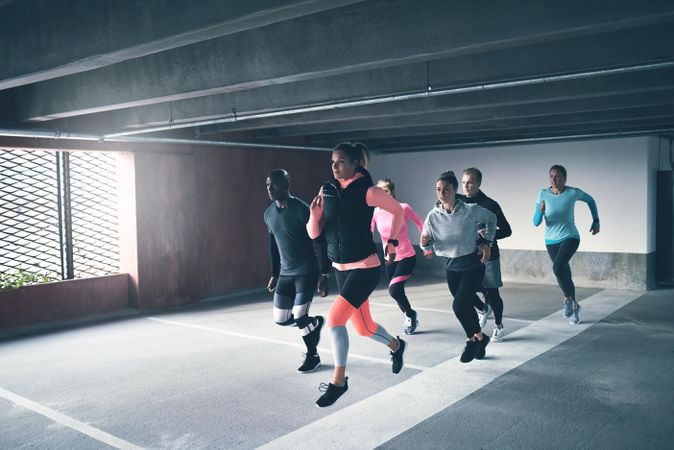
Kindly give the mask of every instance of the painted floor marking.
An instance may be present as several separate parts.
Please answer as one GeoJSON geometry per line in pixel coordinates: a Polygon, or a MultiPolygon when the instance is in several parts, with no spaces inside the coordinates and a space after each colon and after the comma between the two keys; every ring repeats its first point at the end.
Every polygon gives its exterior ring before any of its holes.
{"type": "MultiPolygon", "coordinates": [[[[431,308],[419,307],[415,307],[414,310],[417,311],[422,311],[442,313],[446,314],[455,315],[453,311],[445,309],[431,308]]],[[[520,319],[508,317],[503,316],[503,320],[509,321],[520,322],[530,324],[535,321],[530,320],[520,319]]],[[[394,308],[398,309],[397,304],[384,303],[376,302],[370,302],[371,305],[394,308]]]]}
{"type": "Polygon", "coordinates": [[[64,414],[47,407],[29,399],[2,388],[0,388],[0,397],[4,398],[15,404],[44,416],[58,423],[88,436],[96,440],[116,448],[126,450],[136,450],[144,448],[130,443],[120,438],[84,423],[64,414]]]}
{"type": "MultiPolygon", "coordinates": [[[[508,335],[504,342],[490,345],[487,349],[487,360],[463,364],[455,357],[359,402],[346,407],[259,447],[263,449],[366,449],[378,447],[485,386],[497,378],[588,329],[594,324],[644,294],[639,292],[605,290],[595,294],[580,302],[584,324],[570,325],[558,311],[508,335]],[[508,346],[508,337],[513,338],[513,344],[508,346]]],[[[358,381],[354,378],[350,387],[351,395],[357,395],[358,381]]]]}
{"type": "MultiPolygon", "coordinates": [[[[251,340],[253,340],[304,349],[303,345],[278,339],[267,338],[260,336],[252,335],[206,326],[198,325],[180,321],[170,320],[153,317],[146,318],[156,322],[172,325],[190,328],[251,340]]],[[[349,352],[348,358],[364,360],[382,364],[391,365],[391,360],[379,358],[349,352]]],[[[405,363],[406,367],[421,371],[429,369],[429,367],[405,363]]],[[[332,349],[321,347],[317,349],[322,353],[326,353],[333,354],[332,349]]]]}

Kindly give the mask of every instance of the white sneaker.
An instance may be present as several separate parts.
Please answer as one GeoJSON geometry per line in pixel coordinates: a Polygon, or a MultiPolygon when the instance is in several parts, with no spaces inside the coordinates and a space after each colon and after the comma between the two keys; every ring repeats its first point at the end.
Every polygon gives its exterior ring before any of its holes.
{"type": "Polygon", "coordinates": [[[478,310],[478,315],[480,328],[484,328],[486,325],[488,317],[490,317],[493,311],[493,310],[489,304],[485,303],[485,311],[482,311],[478,310]]]}
{"type": "Polygon", "coordinates": [[[503,326],[502,324],[494,327],[491,339],[495,342],[500,342],[503,340],[505,333],[503,330],[503,326]]]}

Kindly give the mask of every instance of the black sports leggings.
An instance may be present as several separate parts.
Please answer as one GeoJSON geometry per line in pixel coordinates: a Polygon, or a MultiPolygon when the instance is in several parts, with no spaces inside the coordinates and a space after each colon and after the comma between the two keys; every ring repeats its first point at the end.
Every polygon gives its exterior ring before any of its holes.
{"type": "Polygon", "coordinates": [[[389,286],[388,288],[390,295],[394,298],[402,312],[411,317],[414,312],[405,293],[405,282],[410,278],[416,263],[416,255],[414,255],[392,263],[386,266],[386,269],[389,282],[389,286]]]}
{"type": "Polygon", "coordinates": [[[468,338],[481,331],[477,314],[474,308],[473,300],[475,296],[475,292],[479,289],[483,278],[485,269],[484,264],[477,268],[467,271],[456,272],[452,271],[446,271],[447,281],[448,287],[454,298],[452,306],[454,312],[461,324],[468,338]]]}
{"type": "MultiPolygon", "coordinates": [[[[491,306],[494,312],[495,323],[498,325],[502,323],[502,318],[504,307],[503,301],[500,295],[498,288],[490,288],[480,287],[477,291],[483,293],[485,297],[485,301],[491,306]]],[[[474,306],[478,308],[479,310],[484,311],[486,305],[475,295],[473,300],[474,302],[474,306]]]]}
{"type": "Polygon", "coordinates": [[[574,238],[570,238],[556,244],[546,245],[548,253],[553,263],[553,271],[557,279],[559,285],[566,297],[575,299],[575,287],[572,278],[569,262],[579,247],[579,239],[574,238]]]}

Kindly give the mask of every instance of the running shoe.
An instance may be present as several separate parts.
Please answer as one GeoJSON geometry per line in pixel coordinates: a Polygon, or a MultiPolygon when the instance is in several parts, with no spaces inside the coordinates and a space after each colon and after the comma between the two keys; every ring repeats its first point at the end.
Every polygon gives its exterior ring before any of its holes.
{"type": "Polygon", "coordinates": [[[311,332],[312,337],[314,340],[314,344],[317,348],[320,340],[321,332],[321,331],[324,324],[324,320],[323,316],[317,315],[319,316],[315,316],[317,323],[315,328],[311,332]]]}
{"type": "Polygon", "coordinates": [[[401,370],[403,366],[403,356],[406,349],[406,342],[398,337],[395,338],[398,340],[399,345],[397,350],[390,352],[392,364],[392,372],[397,375],[401,370]]]}
{"type": "Polygon", "coordinates": [[[479,324],[481,328],[485,327],[487,320],[491,315],[493,311],[492,307],[487,303],[485,303],[485,309],[484,311],[478,310],[479,324]]]}
{"type": "Polygon", "coordinates": [[[471,361],[475,358],[476,354],[479,344],[477,341],[468,340],[460,357],[460,362],[467,363],[471,361]]]}
{"type": "Polygon", "coordinates": [[[564,305],[563,313],[563,317],[568,319],[569,318],[573,315],[573,305],[574,301],[572,300],[565,300],[564,305]]]}
{"type": "Polygon", "coordinates": [[[403,325],[403,330],[406,335],[412,335],[415,331],[418,325],[417,315],[416,311],[413,311],[411,317],[406,317],[404,322],[403,325]]]}
{"type": "Polygon", "coordinates": [[[575,325],[576,324],[580,324],[581,321],[580,314],[581,307],[578,303],[574,301],[573,304],[573,308],[572,315],[570,319],[570,323],[575,325]]]}
{"type": "Polygon", "coordinates": [[[503,339],[505,334],[503,330],[503,325],[501,324],[494,327],[491,339],[492,341],[497,342],[501,342],[503,339]]]}
{"type": "Polygon", "coordinates": [[[481,360],[485,358],[486,354],[486,346],[489,344],[490,340],[489,336],[485,334],[483,334],[483,339],[480,341],[478,341],[478,345],[477,349],[475,353],[475,359],[481,360]]]}
{"type": "Polygon", "coordinates": [[[331,383],[320,383],[318,390],[325,393],[316,401],[316,406],[320,408],[329,406],[335,403],[348,389],[348,377],[346,377],[344,386],[337,386],[331,383]]]}
{"type": "Polygon", "coordinates": [[[297,369],[298,372],[303,373],[308,373],[313,371],[320,367],[321,363],[320,358],[318,354],[303,353],[302,355],[305,357],[303,364],[297,369]]]}

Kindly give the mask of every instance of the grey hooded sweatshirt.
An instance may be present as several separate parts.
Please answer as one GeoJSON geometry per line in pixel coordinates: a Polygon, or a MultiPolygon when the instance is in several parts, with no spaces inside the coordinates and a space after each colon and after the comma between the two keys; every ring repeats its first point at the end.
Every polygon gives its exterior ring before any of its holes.
{"type": "Polygon", "coordinates": [[[486,243],[490,245],[494,239],[496,231],[496,215],[484,208],[476,204],[469,204],[457,199],[454,209],[449,214],[441,205],[435,206],[427,215],[423,226],[422,235],[429,236],[429,242],[427,246],[419,245],[424,250],[432,250],[438,255],[448,258],[446,269],[459,271],[472,269],[479,266],[478,244],[486,243]],[[480,238],[477,231],[484,224],[486,231],[485,239],[480,238]]]}

